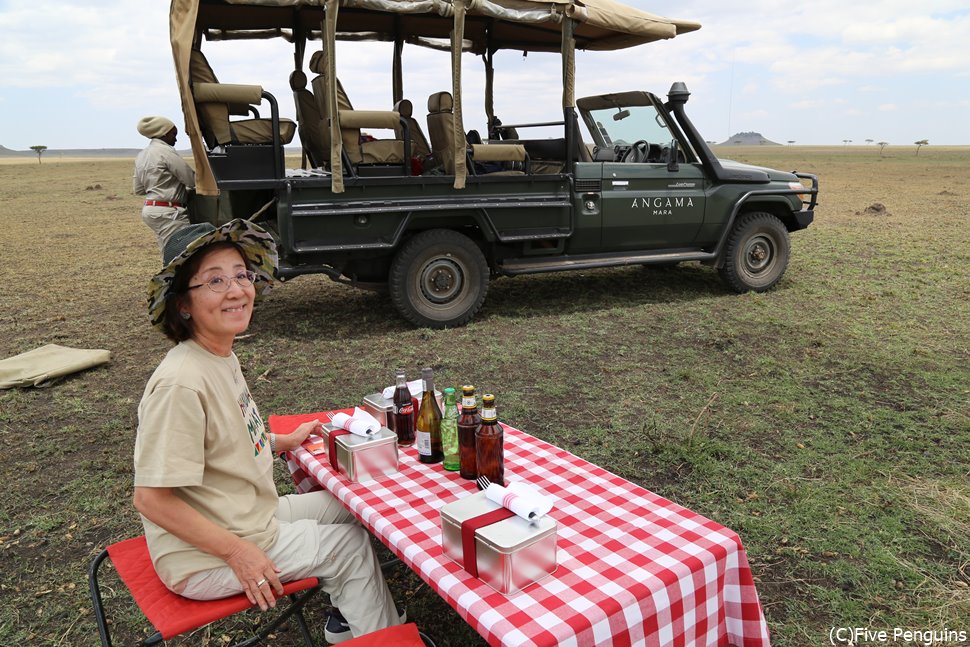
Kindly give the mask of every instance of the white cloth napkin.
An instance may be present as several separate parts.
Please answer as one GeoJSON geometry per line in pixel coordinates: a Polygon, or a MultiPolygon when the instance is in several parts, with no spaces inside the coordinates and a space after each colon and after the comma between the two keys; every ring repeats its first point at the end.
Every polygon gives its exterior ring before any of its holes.
{"type": "MultiPolygon", "coordinates": [[[[423,379],[418,379],[407,382],[408,389],[412,396],[420,399],[420,397],[423,393],[424,389],[423,379]]],[[[393,399],[394,393],[396,389],[396,386],[388,386],[382,392],[382,396],[386,399],[393,399]]]]}
{"type": "Polygon", "coordinates": [[[507,508],[520,517],[534,523],[550,512],[554,504],[549,497],[543,495],[527,484],[518,482],[511,482],[505,487],[492,483],[485,491],[486,498],[507,508]]]}
{"type": "Polygon", "coordinates": [[[379,432],[381,428],[381,424],[369,413],[359,408],[355,407],[353,414],[349,415],[340,411],[332,416],[331,423],[335,426],[344,429],[356,435],[366,437],[370,437],[379,432]]]}

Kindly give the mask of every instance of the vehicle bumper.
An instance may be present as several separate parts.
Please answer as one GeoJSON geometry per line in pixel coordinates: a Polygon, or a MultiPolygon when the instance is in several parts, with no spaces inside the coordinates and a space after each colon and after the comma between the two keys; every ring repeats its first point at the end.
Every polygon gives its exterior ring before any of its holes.
{"type": "Polygon", "coordinates": [[[802,210],[793,214],[795,223],[794,231],[805,229],[814,221],[814,210],[802,210]]]}

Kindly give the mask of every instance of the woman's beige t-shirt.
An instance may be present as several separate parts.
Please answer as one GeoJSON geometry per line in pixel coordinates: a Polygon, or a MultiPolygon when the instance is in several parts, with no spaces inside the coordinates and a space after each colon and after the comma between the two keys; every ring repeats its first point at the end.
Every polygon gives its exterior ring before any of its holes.
{"type": "MultiPolygon", "coordinates": [[[[266,550],[273,546],[278,536],[277,508],[278,498],[273,479],[273,459],[266,430],[234,354],[224,357],[214,355],[191,340],[179,344],[170,351],[149,379],[138,410],[139,423],[134,452],[135,485],[143,487],[167,487],[209,520],[266,550]]],[[[227,565],[221,559],[203,552],[142,517],[149,551],[159,576],[171,589],[194,573],[227,565]]]]}

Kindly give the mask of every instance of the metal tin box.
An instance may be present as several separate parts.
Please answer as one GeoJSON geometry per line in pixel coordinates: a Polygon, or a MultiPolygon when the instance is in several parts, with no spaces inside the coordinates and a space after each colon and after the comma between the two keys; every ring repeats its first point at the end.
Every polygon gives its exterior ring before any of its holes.
{"type": "MultiPolygon", "coordinates": [[[[542,517],[535,525],[519,517],[514,516],[478,529],[475,534],[477,567],[480,579],[500,593],[513,595],[557,570],[557,522],[549,516],[542,517]]],[[[499,505],[487,499],[482,491],[441,507],[441,534],[443,551],[449,558],[463,565],[463,550],[461,536],[461,525],[465,520],[499,509],[499,505]]]]}
{"type": "MultiPolygon", "coordinates": [[[[386,428],[382,428],[379,432],[371,437],[365,437],[353,434],[342,435],[336,438],[335,443],[337,467],[338,471],[352,482],[362,482],[376,479],[399,471],[398,461],[397,438],[396,434],[386,428]]],[[[329,434],[336,428],[331,424],[327,423],[323,425],[324,438],[329,442],[329,434]]]]}
{"type": "Polygon", "coordinates": [[[382,393],[378,392],[367,395],[364,399],[362,409],[369,413],[384,427],[389,427],[389,420],[393,412],[393,400],[383,397],[382,393]]]}
{"type": "MultiPolygon", "coordinates": [[[[390,420],[394,410],[393,400],[384,397],[382,393],[378,392],[364,396],[362,409],[371,414],[383,427],[390,427],[390,420]]],[[[442,392],[436,389],[435,396],[440,410],[443,408],[443,399],[442,392]]],[[[420,402],[420,397],[415,398],[420,402]]]]}

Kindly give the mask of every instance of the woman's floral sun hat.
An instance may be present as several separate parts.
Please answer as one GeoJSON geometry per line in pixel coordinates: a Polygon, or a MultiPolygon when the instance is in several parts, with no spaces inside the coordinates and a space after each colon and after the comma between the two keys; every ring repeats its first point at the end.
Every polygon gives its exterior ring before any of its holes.
{"type": "Polygon", "coordinates": [[[165,244],[163,255],[164,268],[150,280],[148,288],[148,307],[151,324],[161,330],[167,300],[172,296],[171,287],[178,269],[199,250],[213,243],[226,241],[234,243],[240,248],[249,266],[258,276],[255,285],[257,294],[262,294],[269,290],[277,278],[278,254],[274,239],[266,230],[247,220],[235,219],[219,227],[206,223],[193,224],[176,231],[165,244]]]}

